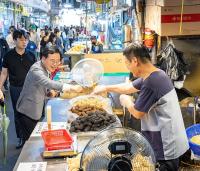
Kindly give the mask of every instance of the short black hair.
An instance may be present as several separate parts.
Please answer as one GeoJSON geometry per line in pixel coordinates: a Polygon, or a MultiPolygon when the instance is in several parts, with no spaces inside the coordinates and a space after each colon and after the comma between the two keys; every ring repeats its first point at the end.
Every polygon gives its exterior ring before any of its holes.
{"type": "Polygon", "coordinates": [[[97,37],[96,36],[92,36],[91,35],[90,40],[97,40],[97,37]]]}
{"type": "Polygon", "coordinates": [[[17,31],[16,29],[13,33],[13,39],[16,40],[18,39],[16,38],[22,38],[23,37],[27,39],[27,34],[25,30],[19,29],[17,31]]]}
{"type": "Polygon", "coordinates": [[[62,54],[57,46],[53,45],[52,46],[46,47],[42,50],[40,54],[41,56],[40,55],[41,59],[43,57],[48,58],[49,53],[50,54],[59,53],[60,55],[60,60],[62,60],[62,54]]]}
{"type": "Polygon", "coordinates": [[[49,42],[53,43],[53,39],[57,37],[56,36],[52,31],[51,34],[50,34],[48,42],[49,42]]]}
{"type": "Polygon", "coordinates": [[[16,30],[15,26],[11,25],[9,28],[10,31],[12,28],[13,31],[16,30]]]}
{"type": "Polygon", "coordinates": [[[139,59],[142,63],[146,63],[150,61],[151,61],[151,57],[150,57],[148,49],[142,44],[140,43],[134,42],[136,43],[133,43],[128,46],[124,49],[123,54],[130,62],[134,56],[135,57],[139,59]]]}
{"type": "Polygon", "coordinates": [[[59,33],[61,31],[57,28],[55,28],[54,31],[55,34],[59,33]]]}

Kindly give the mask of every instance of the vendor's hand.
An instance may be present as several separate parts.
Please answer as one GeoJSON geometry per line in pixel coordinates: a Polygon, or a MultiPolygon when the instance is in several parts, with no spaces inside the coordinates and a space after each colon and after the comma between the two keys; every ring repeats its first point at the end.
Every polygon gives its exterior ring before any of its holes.
{"type": "Polygon", "coordinates": [[[70,88],[71,91],[74,91],[80,93],[84,90],[83,89],[80,85],[72,85],[70,88]]]}
{"type": "Polygon", "coordinates": [[[57,97],[59,93],[60,92],[58,92],[54,90],[50,90],[47,95],[49,97],[57,97]]]}
{"type": "Polygon", "coordinates": [[[107,90],[106,86],[102,85],[98,85],[100,86],[96,86],[92,93],[91,92],[92,95],[97,94],[106,93],[107,91],[107,90]]]}
{"type": "Polygon", "coordinates": [[[120,99],[120,104],[124,107],[126,107],[130,105],[135,105],[133,104],[133,100],[132,96],[127,95],[123,94],[121,96],[120,94],[119,101],[120,99]]]}
{"type": "Polygon", "coordinates": [[[0,99],[4,101],[4,95],[1,89],[0,91],[0,99]]]}

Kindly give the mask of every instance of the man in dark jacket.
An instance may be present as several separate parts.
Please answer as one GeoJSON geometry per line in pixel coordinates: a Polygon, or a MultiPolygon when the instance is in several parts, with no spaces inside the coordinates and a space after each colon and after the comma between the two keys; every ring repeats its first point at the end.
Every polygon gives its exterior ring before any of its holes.
{"type": "Polygon", "coordinates": [[[2,70],[2,66],[4,55],[9,51],[9,47],[7,42],[4,38],[1,32],[0,35],[0,72],[2,70]]]}
{"type": "MultiPolygon", "coordinates": [[[[9,46],[5,38],[4,38],[2,33],[0,33],[0,72],[1,74],[3,61],[5,55],[9,50],[9,46]]],[[[8,90],[8,84],[7,79],[4,84],[5,91],[6,90],[8,90]]]]}

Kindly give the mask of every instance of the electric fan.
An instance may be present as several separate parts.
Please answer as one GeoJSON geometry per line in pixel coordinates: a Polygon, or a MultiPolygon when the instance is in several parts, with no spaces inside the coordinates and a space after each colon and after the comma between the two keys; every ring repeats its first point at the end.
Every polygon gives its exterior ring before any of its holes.
{"type": "Polygon", "coordinates": [[[131,129],[127,128],[118,127],[116,128],[112,128],[106,129],[101,132],[88,142],[88,143],[83,151],[80,162],[80,171],[154,171],[156,162],[153,150],[150,145],[148,141],[146,140],[142,134],[131,129]]]}

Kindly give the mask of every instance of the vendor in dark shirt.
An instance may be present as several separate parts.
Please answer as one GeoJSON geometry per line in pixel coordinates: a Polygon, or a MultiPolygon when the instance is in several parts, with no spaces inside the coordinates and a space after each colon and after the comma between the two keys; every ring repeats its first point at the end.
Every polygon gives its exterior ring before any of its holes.
{"type": "Polygon", "coordinates": [[[127,47],[123,52],[125,62],[127,67],[133,74],[133,76],[138,78],[131,83],[127,83],[115,85],[101,86],[97,87],[94,91],[95,95],[102,92],[116,92],[121,94],[120,99],[122,106],[126,107],[134,118],[141,119],[141,130],[143,134],[149,141],[154,151],[156,159],[160,166],[159,169],[161,171],[177,171],[179,167],[179,157],[187,151],[189,147],[182,116],[176,93],[171,81],[164,71],[160,70],[153,65],[149,56],[148,51],[144,46],[140,44],[134,43],[127,47]],[[136,93],[137,91],[139,95],[135,103],[133,101],[132,97],[127,95],[128,94],[136,93]]]}
{"type": "Polygon", "coordinates": [[[36,58],[34,54],[29,51],[25,51],[28,42],[27,39],[27,35],[25,31],[23,30],[15,30],[13,34],[13,39],[16,45],[16,47],[8,52],[5,56],[4,59],[3,63],[2,72],[0,76],[0,96],[1,100],[3,97],[2,88],[4,83],[7,78],[8,77],[9,77],[10,87],[10,94],[14,112],[14,116],[16,132],[18,139],[19,137],[19,142],[16,148],[18,148],[22,147],[23,143],[24,143],[20,128],[19,119],[18,112],[17,114],[16,108],[16,104],[21,91],[25,80],[25,78],[31,66],[36,62],[36,58]]]}
{"type": "Polygon", "coordinates": [[[91,53],[103,53],[103,44],[101,42],[97,41],[97,37],[95,36],[91,36],[91,45],[92,43],[91,49],[91,53]]]}

